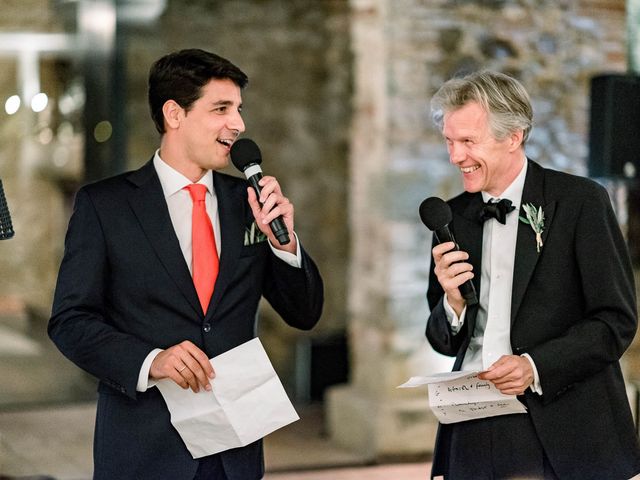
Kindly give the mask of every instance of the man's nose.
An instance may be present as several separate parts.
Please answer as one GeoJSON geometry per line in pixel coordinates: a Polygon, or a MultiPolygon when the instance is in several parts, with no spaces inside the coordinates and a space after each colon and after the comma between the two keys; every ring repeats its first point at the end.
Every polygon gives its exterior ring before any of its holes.
{"type": "Polygon", "coordinates": [[[229,120],[227,126],[230,130],[234,130],[238,132],[238,134],[244,132],[245,130],[245,125],[241,115],[240,112],[235,113],[237,114],[232,115],[232,116],[229,120]]]}
{"type": "Polygon", "coordinates": [[[465,159],[465,155],[464,150],[462,146],[458,145],[454,142],[448,146],[450,161],[450,163],[455,165],[461,163],[465,159]]]}

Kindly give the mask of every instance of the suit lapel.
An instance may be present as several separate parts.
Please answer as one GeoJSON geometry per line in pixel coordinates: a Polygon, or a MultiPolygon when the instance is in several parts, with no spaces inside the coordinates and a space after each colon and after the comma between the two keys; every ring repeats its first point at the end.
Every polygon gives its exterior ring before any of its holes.
{"type": "Polygon", "coordinates": [[[248,205],[244,188],[238,188],[238,184],[213,171],[213,181],[218,203],[218,210],[220,222],[221,238],[221,246],[219,271],[211,301],[206,316],[212,316],[232,278],[235,272],[235,267],[243,246],[245,218],[247,214],[248,205]]]}
{"type": "Polygon", "coordinates": [[[189,270],[183,255],[172,224],[160,182],[151,160],[138,170],[131,173],[128,178],[137,188],[133,191],[128,200],[159,261],[173,280],[181,293],[196,312],[201,314],[201,309],[189,270]]]}
{"type": "Polygon", "coordinates": [[[535,234],[530,225],[519,220],[518,225],[512,292],[511,313],[511,323],[513,324],[532,275],[540,256],[544,254],[544,245],[553,220],[556,204],[555,200],[546,204],[544,193],[544,169],[534,162],[528,160],[528,169],[521,201],[519,216],[526,218],[522,205],[530,203],[537,208],[542,206],[544,214],[544,227],[542,235],[543,245],[538,253],[536,247],[535,234]]]}
{"type": "MultiPolygon", "coordinates": [[[[481,286],[482,239],[483,233],[483,224],[479,220],[480,211],[483,204],[482,197],[480,193],[475,194],[470,194],[468,203],[460,211],[459,221],[456,221],[454,235],[461,250],[466,251],[469,255],[469,261],[473,266],[474,277],[473,284],[479,297],[481,286]]],[[[469,307],[466,316],[468,329],[468,333],[466,343],[462,351],[466,351],[466,348],[475,328],[476,317],[478,309],[478,305],[469,307]]],[[[458,369],[463,357],[459,356],[456,363],[458,369]]]]}
{"type": "Polygon", "coordinates": [[[461,249],[467,251],[469,255],[470,262],[474,267],[475,276],[474,283],[478,292],[480,285],[480,269],[482,258],[482,239],[483,225],[479,218],[481,208],[483,204],[481,194],[472,194],[468,204],[461,213],[462,221],[456,225],[456,240],[461,245],[461,249]]]}

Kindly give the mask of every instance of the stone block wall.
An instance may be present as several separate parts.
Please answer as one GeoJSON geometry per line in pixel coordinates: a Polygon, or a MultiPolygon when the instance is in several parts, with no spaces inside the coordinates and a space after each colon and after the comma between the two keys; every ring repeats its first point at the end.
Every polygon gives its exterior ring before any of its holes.
{"type": "MultiPolygon", "coordinates": [[[[424,298],[427,281],[430,235],[418,219],[417,207],[424,198],[433,195],[448,198],[462,190],[458,175],[449,165],[445,145],[429,117],[429,100],[441,83],[456,73],[482,68],[501,70],[518,77],[530,92],[534,106],[535,124],[527,149],[528,155],[543,164],[574,173],[586,175],[587,138],[589,115],[589,80],[592,75],[606,71],[624,71],[624,1],[612,2],[444,1],[424,2],[416,0],[353,0],[353,47],[355,52],[354,133],[351,142],[352,271],[350,286],[350,309],[354,323],[364,325],[403,345],[419,345],[427,313],[424,298]],[[402,341],[394,340],[401,330],[408,333],[402,341]]],[[[368,355],[377,355],[367,346],[368,355]]]]}
{"type": "Polygon", "coordinates": [[[435,195],[448,199],[462,190],[458,173],[449,164],[445,144],[430,119],[429,100],[442,83],[453,75],[484,68],[502,71],[519,78],[531,94],[536,122],[527,147],[527,155],[544,165],[586,176],[589,120],[589,80],[594,74],[626,71],[624,0],[603,2],[572,0],[557,1],[507,0],[481,1],[445,0],[351,0],[353,14],[352,37],[354,56],[354,112],[350,154],[351,258],[349,301],[349,337],[354,363],[350,385],[332,390],[328,407],[330,430],[336,440],[377,457],[404,452],[428,452],[432,445],[434,420],[427,407],[424,391],[399,391],[394,388],[412,375],[421,375],[449,369],[451,362],[431,351],[423,334],[428,313],[425,297],[428,280],[431,235],[419,221],[418,206],[424,198],[435,195]],[[366,405],[369,415],[358,415],[354,405],[366,405]]]}
{"type": "MultiPolygon", "coordinates": [[[[429,356],[422,333],[428,312],[425,299],[430,237],[417,215],[418,204],[429,195],[448,197],[460,190],[459,180],[448,164],[445,147],[429,118],[429,99],[441,83],[456,72],[483,67],[502,70],[517,76],[532,93],[536,122],[527,153],[543,164],[586,175],[589,94],[588,81],[593,74],[626,70],[625,0],[288,0],[168,0],[166,9],[155,24],[127,26],[121,30],[126,73],[127,166],[134,169],[149,158],[159,141],[147,114],[146,81],[150,62],[168,51],[192,46],[212,50],[234,61],[250,75],[250,85],[243,94],[248,137],[255,139],[263,151],[265,173],[275,174],[296,206],[296,231],[319,264],[326,282],[326,309],[318,331],[309,335],[321,335],[349,328],[353,383],[375,396],[395,396],[393,386],[424,366],[439,369],[439,359],[429,356]]],[[[69,163],[61,172],[51,147],[41,141],[46,138],[24,130],[25,117],[9,117],[0,110],[0,170],[16,226],[17,238],[0,243],[0,295],[9,295],[46,314],[49,308],[69,210],[68,184],[81,179],[81,147],[66,147],[69,163]]],[[[69,31],[53,1],[45,0],[4,0],[0,32],[27,31],[46,33],[69,31]]],[[[262,326],[279,371],[287,379],[293,375],[298,334],[285,327],[265,305],[262,326]]],[[[43,85],[55,93],[63,87],[65,65],[50,59],[43,63],[43,85]]],[[[0,99],[15,91],[16,65],[9,57],[0,58],[0,99]]]]}

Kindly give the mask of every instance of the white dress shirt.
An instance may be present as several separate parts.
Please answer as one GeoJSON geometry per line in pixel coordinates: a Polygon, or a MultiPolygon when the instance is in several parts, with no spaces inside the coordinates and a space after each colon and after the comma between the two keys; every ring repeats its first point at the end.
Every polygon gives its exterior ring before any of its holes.
{"type": "MultiPolygon", "coordinates": [[[[498,199],[482,191],[483,201],[509,199],[516,210],[507,215],[505,225],[492,218],[484,222],[483,231],[481,274],[481,286],[479,298],[479,306],[474,331],[460,370],[473,371],[484,371],[504,355],[512,355],[510,339],[511,317],[511,304],[518,223],[518,219],[527,168],[526,159],[522,169],[516,178],[498,199]]],[[[459,318],[449,304],[445,296],[445,310],[455,332],[459,331],[465,321],[466,306],[459,318]]],[[[531,363],[534,373],[534,383],[531,387],[534,392],[541,393],[538,374],[534,362],[528,354],[523,354],[531,363]]]]}
{"type": "MultiPolygon", "coordinates": [[[[160,157],[159,150],[155,152],[153,162],[160,181],[169,212],[172,224],[179,242],[180,247],[190,272],[192,273],[192,235],[191,231],[193,202],[189,193],[185,187],[193,182],[163,161],[160,157]]],[[[213,185],[213,173],[209,171],[196,183],[203,184],[208,188],[205,198],[206,210],[210,217],[213,228],[218,255],[221,255],[221,232],[217,197],[213,185]]],[[[138,378],[137,391],[142,392],[155,385],[154,381],[149,380],[149,373],[152,362],[162,350],[157,348],[149,353],[142,365],[138,378]]],[[[297,251],[295,255],[291,253],[278,250],[269,243],[271,249],[277,257],[294,267],[301,268],[301,256],[299,240],[297,242],[297,251]]]]}
{"type": "MultiPolygon", "coordinates": [[[[158,174],[173,226],[190,273],[192,273],[192,233],[191,229],[193,202],[189,193],[185,188],[193,182],[170,166],[161,159],[157,151],[153,160],[155,169],[158,174]]],[[[213,185],[212,171],[208,171],[197,183],[205,185],[207,189],[205,196],[206,209],[213,227],[217,251],[219,257],[221,252],[221,239],[217,197],[213,185]]]]}

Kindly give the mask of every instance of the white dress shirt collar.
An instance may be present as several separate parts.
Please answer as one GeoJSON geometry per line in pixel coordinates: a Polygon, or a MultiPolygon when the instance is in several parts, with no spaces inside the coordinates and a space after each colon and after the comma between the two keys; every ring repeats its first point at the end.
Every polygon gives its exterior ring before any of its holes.
{"type": "MultiPolygon", "coordinates": [[[[181,173],[176,170],[161,159],[159,150],[156,150],[153,160],[155,168],[158,174],[165,198],[169,197],[177,192],[181,191],[185,187],[193,182],[181,173]]],[[[206,173],[197,183],[205,185],[211,195],[215,196],[215,192],[213,186],[213,176],[211,171],[207,171],[206,173]]]]}

